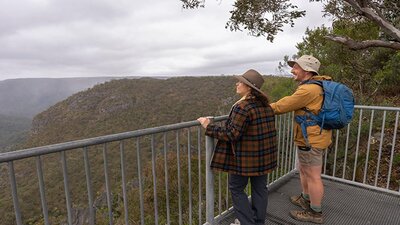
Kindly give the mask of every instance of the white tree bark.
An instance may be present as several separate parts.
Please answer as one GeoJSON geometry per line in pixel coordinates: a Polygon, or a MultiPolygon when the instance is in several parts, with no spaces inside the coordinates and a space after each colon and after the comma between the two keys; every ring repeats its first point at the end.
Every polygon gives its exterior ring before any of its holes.
{"type": "Polygon", "coordinates": [[[372,8],[372,7],[363,7],[358,4],[357,1],[353,0],[343,0],[346,2],[350,5],[361,14],[375,23],[384,30],[384,32],[390,36],[395,40],[400,43],[400,30],[398,29],[392,24],[384,18],[383,18],[379,12],[375,12],[372,8]]]}

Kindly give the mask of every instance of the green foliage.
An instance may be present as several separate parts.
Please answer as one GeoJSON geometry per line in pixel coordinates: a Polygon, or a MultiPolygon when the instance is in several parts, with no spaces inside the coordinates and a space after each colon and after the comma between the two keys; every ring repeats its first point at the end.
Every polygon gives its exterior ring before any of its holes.
{"type": "Polygon", "coordinates": [[[275,36],[279,31],[283,31],[283,27],[286,23],[294,27],[294,20],[305,15],[305,11],[301,10],[297,10],[298,7],[288,1],[276,1],[243,0],[234,2],[234,8],[231,12],[231,16],[226,26],[230,28],[231,31],[237,31],[243,28],[249,31],[249,34],[256,36],[266,36],[267,40],[272,42],[275,36]],[[271,13],[270,17],[265,16],[266,13],[271,13]]]}
{"type": "Polygon", "coordinates": [[[376,73],[375,78],[375,79],[380,80],[382,81],[381,86],[382,91],[385,95],[392,96],[398,96],[398,92],[400,85],[400,52],[398,52],[392,55],[391,54],[391,58],[385,62],[382,70],[376,73]]]}
{"type": "Polygon", "coordinates": [[[400,154],[399,154],[395,156],[393,160],[393,164],[394,168],[399,168],[400,166],[400,154]]]}
{"type": "Polygon", "coordinates": [[[357,22],[349,20],[338,20],[334,22],[333,27],[332,33],[336,35],[343,36],[347,36],[355,40],[375,39],[379,38],[379,31],[380,33],[379,27],[375,24],[369,21],[357,21],[357,22]]]}
{"type": "Polygon", "coordinates": [[[271,100],[271,102],[275,102],[283,97],[290,95],[296,90],[297,86],[296,82],[291,78],[283,77],[268,77],[267,81],[262,88],[263,91],[268,94],[271,100]]]}
{"type": "Polygon", "coordinates": [[[298,51],[297,55],[300,56],[304,54],[314,55],[315,56],[320,58],[318,58],[321,62],[322,66],[327,65],[324,63],[324,57],[322,56],[326,55],[326,53],[334,44],[328,41],[324,38],[330,31],[327,27],[323,26],[319,28],[317,28],[314,30],[307,28],[305,32],[306,37],[303,37],[303,41],[297,44],[296,47],[298,51]]]}

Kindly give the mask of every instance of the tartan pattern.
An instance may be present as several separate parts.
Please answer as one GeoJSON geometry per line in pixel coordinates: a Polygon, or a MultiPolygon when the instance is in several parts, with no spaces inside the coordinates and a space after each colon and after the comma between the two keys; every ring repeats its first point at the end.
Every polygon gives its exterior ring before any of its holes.
{"type": "Polygon", "coordinates": [[[215,124],[208,125],[206,131],[206,135],[216,138],[218,141],[214,151],[211,166],[214,170],[227,172],[238,175],[245,176],[258,176],[266,174],[272,171],[277,166],[277,144],[275,122],[274,114],[272,108],[263,106],[261,102],[252,97],[243,100],[234,105],[224,126],[219,126],[215,124]]]}

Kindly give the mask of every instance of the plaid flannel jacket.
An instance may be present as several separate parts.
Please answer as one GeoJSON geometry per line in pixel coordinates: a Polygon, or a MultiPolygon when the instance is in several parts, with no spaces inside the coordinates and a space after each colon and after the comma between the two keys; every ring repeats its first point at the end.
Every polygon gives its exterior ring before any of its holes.
{"type": "Polygon", "coordinates": [[[214,170],[223,171],[238,175],[247,176],[258,176],[266,174],[272,171],[277,166],[277,144],[274,113],[270,106],[266,107],[259,101],[253,97],[249,97],[234,105],[224,126],[219,126],[215,124],[209,124],[206,129],[206,135],[216,138],[218,141],[212,159],[211,166],[214,170]]]}

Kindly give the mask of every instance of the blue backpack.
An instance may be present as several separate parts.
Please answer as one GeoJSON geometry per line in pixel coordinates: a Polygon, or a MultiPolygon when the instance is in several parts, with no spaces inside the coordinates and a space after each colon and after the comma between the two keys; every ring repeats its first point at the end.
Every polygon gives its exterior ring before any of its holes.
{"type": "Polygon", "coordinates": [[[303,110],[307,113],[304,115],[299,115],[295,117],[295,121],[301,125],[302,133],[308,147],[310,146],[308,141],[308,137],[306,128],[309,126],[318,125],[321,127],[321,133],[323,128],[328,130],[335,129],[339,129],[345,127],[351,120],[353,116],[354,108],[354,97],[351,89],[343,84],[337,82],[325,80],[308,80],[302,84],[316,84],[322,87],[324,94],[323,104],[319,113],[315,115],[305,108],[303,110]]]}

